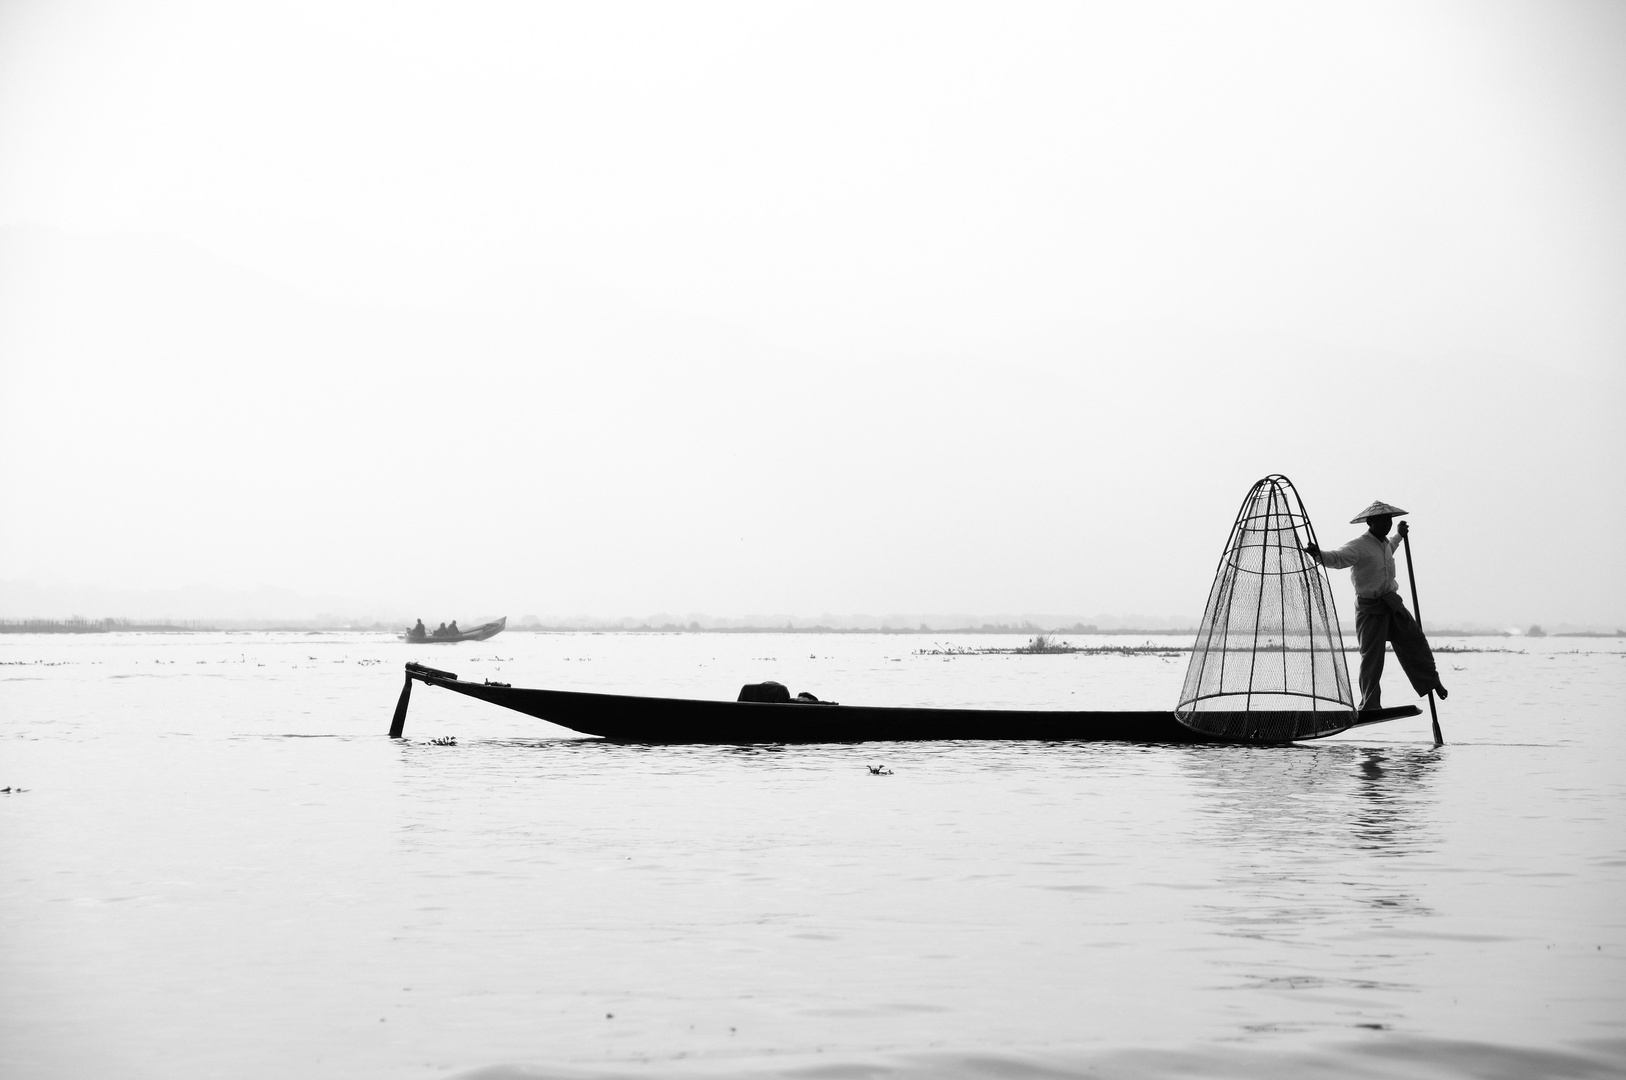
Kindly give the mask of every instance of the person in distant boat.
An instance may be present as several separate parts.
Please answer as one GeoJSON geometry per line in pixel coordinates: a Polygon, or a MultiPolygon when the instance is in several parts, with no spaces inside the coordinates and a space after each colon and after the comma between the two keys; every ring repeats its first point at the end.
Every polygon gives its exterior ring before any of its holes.
{"type": "Polygon", "coordinates": [[[447,625],[443,622],[437,628],[432,635],[437,638],[447,636],[447,625]]]}
{"type": "Polygon", "coordinates": [[[447,628],[448,636],[457,636],[460,632],[454,619],[447,628]]]}
{"type": "Polygon", "coordinates": [[[1400,522],[1398,537],[1388,538],[1395,518],[1409,512],[1376,500],[1350,522],[1367,524],[1367,531],[1341,548],[1325,552],[1313,542],[1304,545],[1303,550],[1322,565],[1333,569],[1350,568],[1357,597],[1356,629],[1361,659],[1359,677],[1361,711],[1381,709],[1380,679],[1385,663],[1385,643],[1391,644],[1405,674],[1420,697],[1434,690],[1443,700],[1449,694],[1441,683],[1429,643],[1399,594],[1393,554],[1408,532],[1408,523],[1400,522]]]}
{"type": "Polygon", "coordinates": [[[416,622],[415,626],[409,631],[409,636],[418,639],[426,638],[427,634],[425,627],[420,617],[416,622]]]}

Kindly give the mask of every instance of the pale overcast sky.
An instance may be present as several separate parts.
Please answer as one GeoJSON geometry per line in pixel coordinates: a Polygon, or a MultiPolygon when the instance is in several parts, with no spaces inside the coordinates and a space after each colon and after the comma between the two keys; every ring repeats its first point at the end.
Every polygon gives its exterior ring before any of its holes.
{"type": "Polygon", "coordinates": [[[541,614],[999,612],[1199,614],[1233,514],[1252,482],[1271,471],[1293,477],[1328,543],[1356,535],[1347,518],[1376,497],[1411,509],[1424,609],[1432,623],[1626,625],[1626,197],[1626,4],[1611,2],[613,4],[8,1],[0,6],[0,579],[12,590],[294,589],[377,612],[541,614]]]}

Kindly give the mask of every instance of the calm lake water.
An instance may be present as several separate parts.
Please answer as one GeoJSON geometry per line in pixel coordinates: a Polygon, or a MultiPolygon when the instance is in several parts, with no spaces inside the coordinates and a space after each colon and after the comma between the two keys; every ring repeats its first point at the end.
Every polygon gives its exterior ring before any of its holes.
{"type": "MultiPolygon", "coordinates": [[[[0,1075],[9,1078],[362,1078],[719,1077],[1626,1076],[1626,647],[1614,639],[1436,641],[1485,651],[1443,654],[1445,749],[1431,749],[1426,716],[1288,749],[978,743],[729,748],[608,746],[454,694],[416,687],[404,742],[384,737],[406,659],[519,685],[723,698],[764,677],[851,704],[1172,708],[1186,656],[922,656],[933,644],[1021,644],[1019,639],[851,635],[507,635],[483,643],[410,647],[375,634],[0,636],[0,786],[26,789],[0,795],[0,1075]]],[[[1389,703],[1403,702],[1403,676],[1391,667],[1389,703]]]]}

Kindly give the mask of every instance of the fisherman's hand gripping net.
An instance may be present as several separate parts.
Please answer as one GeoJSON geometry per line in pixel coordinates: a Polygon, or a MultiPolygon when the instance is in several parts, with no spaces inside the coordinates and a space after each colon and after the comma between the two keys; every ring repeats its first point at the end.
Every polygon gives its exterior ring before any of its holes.
{"type": "Polygon", "coordinates": [[[1227,740],[1272,743],[1330,735],[1346,729],[1357,720],[1339,624],[1324,569],[1300,547],[1317,539],[1296,489],[1284,475],[1273,475],[1256,482],[1241,506],[1213,583],[1175,716],[1190,729],[1227,740]]]}

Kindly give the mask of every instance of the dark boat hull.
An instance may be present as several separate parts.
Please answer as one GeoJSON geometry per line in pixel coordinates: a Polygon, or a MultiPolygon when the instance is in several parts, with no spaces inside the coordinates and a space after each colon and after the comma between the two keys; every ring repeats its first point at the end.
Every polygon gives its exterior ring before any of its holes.
{"type": "MultiPolygon", "coordinates": [[[[1221,741],[1187,728],[1169,711],[1059,711],[847,706],[827,704],[787,704],[659,698],[523,688],[461,681],[452,676],[408,671],[408,688],[414,679],[542,719],[577,732],[620,742],[661,744],[848,743],[886,741],[993,740],[1052,741],[1120,741],[1150,743],[1207,743],[1221,741]]],[[[1406,706],[1361,714],[1352,727],[1420,714],[1416,706],[1406,706]]],[[[405,693],[391,734],[400,736],[405,714],[405,693]]]]}

